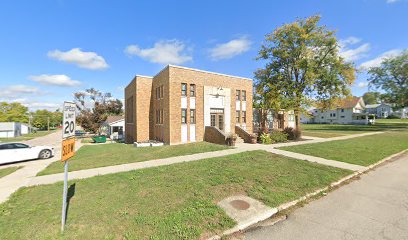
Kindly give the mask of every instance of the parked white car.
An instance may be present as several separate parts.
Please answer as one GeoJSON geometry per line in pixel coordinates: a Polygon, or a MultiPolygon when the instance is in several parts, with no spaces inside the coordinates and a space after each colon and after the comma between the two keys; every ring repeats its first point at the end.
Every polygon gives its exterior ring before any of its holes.
{"type": "Polygon", "coordinates": [[[26,144],[20,143],[0,143],[0,164],[29,160],[34,159],[46,159],[51,158],[54,154],[54,148],[47,146],[31,146],[26,144]]]}

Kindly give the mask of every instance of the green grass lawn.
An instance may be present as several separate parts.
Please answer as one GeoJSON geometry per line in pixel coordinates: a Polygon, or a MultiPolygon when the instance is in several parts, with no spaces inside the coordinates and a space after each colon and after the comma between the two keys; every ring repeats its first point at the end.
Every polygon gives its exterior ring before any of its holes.
{"type": "Polygon", "coordinates": [[[1,178],[14,172],[21,168],[22,167],[10,167],[6,168],[0,169],[0,178],[1,178]]]}
{"type": "Polygon", "coordinates": [[[328,142],[285,147],[280,148],[280,149],[329,159],[365,166],[372,164],[386,157],[399,152],[405,149],[408,149],[408,131],[392,131],[376,135],[360,137],[346,140],[340,140],[328,142]]]}
{"type": "Polygon", "coordinates": [[[377,131],[393,131],[408,130],[408,122],[400,119],[377,119],[375,125],[357,125],[335,124],[302,124],[301,126],[303,135],[308,136],[327,138],[334,137],[342,136],[361,133],[377,131]]]}
{"type": "Polygon", "coordinates": [[[12,138],[0,138],[0,143],[3,142],[17,142],[29,140],[39,137],[41,137],[55,132],[57,130],[51,130],[49,131],[38,131],[34,133],[26,134],[18,137],[12,138]]]}
{"type": "MultiPolygon", "coordinates": [[[[89,146],[83,146],[70,161],[69,166],[69,171],[73,171],[107,166],[158,159],[207,152],[223,150],[230,148],[223,145],[219,145],[206,142],[199,142],[197,143],[193,143],[177,145],[157,147],[151,147],[137,148],[132,145],[120,144],[112,143],[114,144],[109,144],[89,146]]],[[[37,175],[44,175],[63,172],[63,165],[59,162],[54,162],[37,175]]]]}
{"type": "Polygon", "coordinates": [[[19,190],[11,196],[10,200],[0,205],[0,230],[2,239],[202,239],[236,225],[215,203],[231,195],[244,194],[262,201],[268,205],[274,207],[302,196],[319,188],[327,186],[331,183],[351,173],[350,171],[293,159],[263,151],[251,151],[237,154],[191,162],[95,177],[81,180],[70,181],[71,190],[66,230],[63,236],[60,232],[62,183],[24,188],[19,190]],[[73,185],[75,183],[75,193],[73,194],[73,185]]]}

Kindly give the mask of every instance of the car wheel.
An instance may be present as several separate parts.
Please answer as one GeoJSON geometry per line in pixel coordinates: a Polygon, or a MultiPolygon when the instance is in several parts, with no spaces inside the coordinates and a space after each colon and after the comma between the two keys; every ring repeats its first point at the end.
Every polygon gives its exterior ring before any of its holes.
{"type": "Polygon", "coordinates": [[[39,158],[42,159],[47,159],[51,157],[51,151],[49,150],[42,150],[39,155],[39,158]]]}

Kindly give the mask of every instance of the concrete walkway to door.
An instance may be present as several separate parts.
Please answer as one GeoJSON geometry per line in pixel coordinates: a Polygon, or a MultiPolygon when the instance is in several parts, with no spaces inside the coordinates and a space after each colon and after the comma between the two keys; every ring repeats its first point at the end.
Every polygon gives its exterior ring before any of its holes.
{"type": "MultiPolygon", "coordinates": [[[[364,170],[365,167],[316,157],[293,153],[276,149],[274,148],[276,147],[324,142],[346,139],[371,135],[380,133],[379,131],[374,133],[370,133],[358,134],[327,139],[319,139],[270,145],[254,144],[237,144],[236,148],[232,149],[210,152],[201,153],[190,155],[173,157],[169,158],[152,160],[148,161],[109,166],[83,170],[75,171],[69,173],[69,180],[78,179],[82,179],[100,175],[124,172],[141,169],[161,166],[185,162],[196,161],[204,159],[229,155],[247,151],[260,150],[265,150],[276,154],[280,154],[297,159],[304,160],[341,168],[357,171],[364,170]]],[[[44,184],[49,184],[62,181],[64,176],[62,172],[57,174],[53,174],[35,177],[32,177],[26,186],[32,186],[44,184]]]]}

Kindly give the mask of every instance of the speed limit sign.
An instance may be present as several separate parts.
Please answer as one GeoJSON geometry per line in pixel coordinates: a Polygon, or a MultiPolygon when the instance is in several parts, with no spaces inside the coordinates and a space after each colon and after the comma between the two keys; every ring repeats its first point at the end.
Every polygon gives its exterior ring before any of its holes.
{"type": "Polygon", "coordinates": [[[76,104],[72,102],[64,102],[63,113],[63,139],[65,139],[71,137],[75,135],[76,124],[75,120],[76,116],[76,104]]]}

